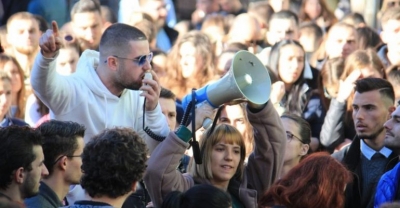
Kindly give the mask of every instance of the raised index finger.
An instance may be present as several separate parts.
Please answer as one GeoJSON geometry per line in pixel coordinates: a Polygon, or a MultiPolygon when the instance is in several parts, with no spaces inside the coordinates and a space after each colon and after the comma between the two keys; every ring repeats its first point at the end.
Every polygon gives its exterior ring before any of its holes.
{"type": "Polygon", "coordinates": [[[54,36],[58,36],[59,32],[58,26],[56,21],[52,21],[52,28],[54,36]]]}

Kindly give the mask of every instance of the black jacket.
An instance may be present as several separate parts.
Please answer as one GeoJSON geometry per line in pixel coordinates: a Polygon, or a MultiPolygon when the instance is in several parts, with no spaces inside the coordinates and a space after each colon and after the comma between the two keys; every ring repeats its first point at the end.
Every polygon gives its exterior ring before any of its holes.
{"type": "MultiPolygon", "coordinates": [[[[347,185],[345,192],[345,198],[346,196],[345,204],[345,208],[361,208],[361,179],[362,181],[361,174],[361,166],[360,162],[361,152],[361,148],[360,150],[361,144],[360,139],[356,136],[351,144],[345,147],[341,150],[332,154],[333,157],[342,162],[353,175],[353,182],[347,185]]],[[[385,172],[392,169],[395,165],[399,162],[398,155],[392,152],[387,161],[388,161],[386,165],[385,172]]]]}

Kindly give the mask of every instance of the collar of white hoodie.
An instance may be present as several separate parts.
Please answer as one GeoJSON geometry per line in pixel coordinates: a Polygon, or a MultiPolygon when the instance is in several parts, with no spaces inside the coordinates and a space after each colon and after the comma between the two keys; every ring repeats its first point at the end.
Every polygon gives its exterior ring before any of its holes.
{"type": "MultiPolygon", "coordinates": [[[[96,70],[99,64],[99,59],[100,55],[98,51],[90,50],[85,50],[82,54],[77,64],[77,70],[74,75],[79,77],[85,80],[87,85],[91,90],[91,91],[99,96],[105,97],[108,99],[118,99],[118,96],[115,95],[110,92],[103,83],[96,72],[96,70]]],[[[125,92],[126,94],[127,89],[126,89],[122,92],[121,97],[125,92]]]]}

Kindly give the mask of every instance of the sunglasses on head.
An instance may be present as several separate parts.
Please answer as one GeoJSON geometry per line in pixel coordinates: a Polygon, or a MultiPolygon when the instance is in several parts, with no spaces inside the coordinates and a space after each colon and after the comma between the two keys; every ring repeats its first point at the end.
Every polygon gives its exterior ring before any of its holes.
{"type": "MultiPolygon", "coordinates": [[[[142,55],[132,59],[118,56],[117,55],[113,55],[113,57],[121,59],[124,59],[133,61],[139,65],[139,66],[143,66],[146,62],[147,60],[150,63],[153,57],[153,53],[151,52],[147,55],[142,55]]],[[[105,62],[107,62],[106,60],[105,62]]]]}

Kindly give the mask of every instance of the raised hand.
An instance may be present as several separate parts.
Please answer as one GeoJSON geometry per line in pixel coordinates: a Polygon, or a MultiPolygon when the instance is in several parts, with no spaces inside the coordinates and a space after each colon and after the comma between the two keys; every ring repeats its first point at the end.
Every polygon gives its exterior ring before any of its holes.
{"type": "Polygon", "coordinates": [[[349,97],[352,94],[355,83],[356,80],[360,78],[362,73],[361,72],[360,70],[356,70],[351,73],[350,74],[344,81],[340,80],[339,88],[338,93],[336,100],[339,102],[345,102],[349,97]]]}
{"type": "Polygon", "coordinates": [[[53,58],[61,47],[62,45],[62,39],[59,34],[58,24],[54,21],[52,21],[52,29],[49,29],[41,36],[39,44],[40,46],[42,55],[47,58],[53,58]]]}
{"type": "Polygon", "coordinates": [[[285,87],[284,82],[280,81],[278,81],[271,85],[271,87],[270,100],[273,104],[278,103],[281,101],[286,92],[285,91],[285,87]]]}

